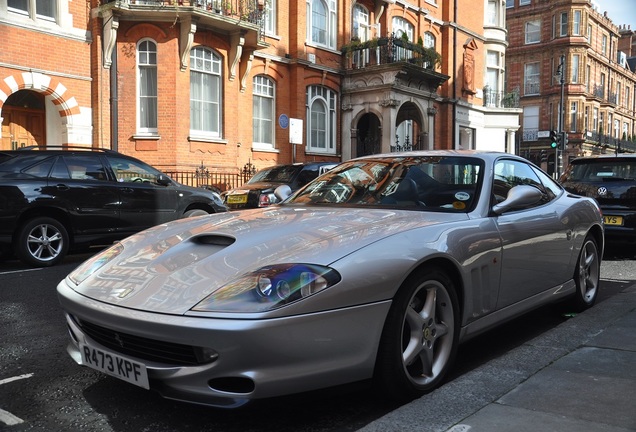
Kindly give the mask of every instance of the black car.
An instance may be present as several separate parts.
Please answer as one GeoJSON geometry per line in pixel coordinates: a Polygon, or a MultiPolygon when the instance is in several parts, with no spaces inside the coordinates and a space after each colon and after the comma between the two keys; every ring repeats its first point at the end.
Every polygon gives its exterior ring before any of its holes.
{"type": "Polygon", "coordinates": [[[249,181],[239,188],[233,189],[228,191],[223,194],[224,201],[230,209],[239,209],[265,207],[278,202],[273,192],[278,186],[288,185],[293,192],[308,183],[336,165],[334,162],[310,162],[308,163],[299,163],[293,164],[272,166],[261,170],[254,175],[249,181]]]}
{"type": "Polygon", "coordinates": [[[571,161],[566,171],[560,180],[565,189],[573,193],[594,198],[599,204],[602,211],[605,225],[605,235],[609,242],[636,242],[636,154],[620,154],[618,155],[605,155],[580,158],[571,161]]]}
{"type": "Polygon", "coordinates": [[[25,263],[37,267],[50,266],[59,262],[70,250],[108,244],[155,225],[180,218],[227,211],[219,195],[209,190],[181,185],[156,169],[141,161],[114,151],[79,148],[49,149],[30,148],[0,152],[0,253],[7,255],[14,254],[25,263]]]}

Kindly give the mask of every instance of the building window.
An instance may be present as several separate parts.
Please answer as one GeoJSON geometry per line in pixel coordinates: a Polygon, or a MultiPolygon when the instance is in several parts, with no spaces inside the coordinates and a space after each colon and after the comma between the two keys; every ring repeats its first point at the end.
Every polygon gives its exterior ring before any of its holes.
{"type": "Polygon", "coordinates": [[[335,154],[336,130],[336,93],[328,88],[321,86],[309,86],[307,90],[306,100],[307,114],[307,135],[308,151],[313,152],[328,153],[335,154]]]}
{"type": "Polygon", "coordinates": [[[275,102],[274,98],[275,92],[274,82],[266,76],[259,75],[254,77],[253,84],[253,143],[255,147],[259,147],[274,148],[274,132],[275,102]]]}
{"type": "Polygon", "coordinates": [[[604,56],[607,56],[607,43],[608,39],[607,35],[604,34],[602,37],[602,42],[601,51],[604,56]]]}
{"type": "Polygon", "coordinates": [[[530,63],[525,65],[524,83],[524,93],[527,95],[535,95],[540,93],[540,65],[538,61],[534,63],[530,63]]]}
{"type": "Polygon", "coordinates": [[[519,0],[519,5],[521,6],[525,5],[529,5],[531,4],[531,0],[519,0]]]}
{"type": "MultiPolygon", "coordinates": [[[[497,51],[491,51],[487,51],[487,56],[486,83],[490,92],[500,92],[501,79],[503,72],[501,54],[497,51]]],[[[491,96],[496,96],[494,95],[488,95],[491,96]]]]}
{"type": "Polygon", "coordinates": [[[506,8],[514,8],[514,0],[506,0],[506,8]]]}
{"type": "Polygon", "coordinates": [[[625,91],[625,108],[630,109],[630,91],[631,91],[630,87],[626,86],[625,91]]]}
{"type": "Polygon", "coordinates": [[[567,36],[568,32],[568,12],[564,12],[560,14],[560,28],[559,33],[561,37],[566,36],[567,36]]]}
{"type": "Polygon", "coordinates": [[[599,132],[600,134],[599,127],[599,109],[595,107],[594,109],[593,107],[593,131],[595,132],[599,132]]]}
{"type": "Polygon", "coordinates": [[[499,10],[501,2],[498,0],[488,0],[487,6],[486,17],[486,24],[492,26],[497,26],[501,27],[502,25],[499,18],[500,14],[499,10]]]}
{"type": "Polygon", "coordinates": [[[571,83],[575,83],[573,84],[579,83],[579,69],[580,55],[576,54],[572,56],[571,73],[571,83]]]}
{"type": "Polygon", "coordinates": [[[523,108],[523,141],[536,141],[538,138],[539,118],[540,110],[539,106],[527,106],[523,108]]]}
{"type": "Polygon", "coordinates": [[[425,32],[423,41],[424,47],[429,48],[435,48],[436,44],[436,39],[434,35],[430,32],[425,32]]]}
{"type": "Polygon", "coordinates": [[[155,43],[150,40],[144,40],[139,43],[137,48],[138,82],[138,132],[141,134],[157,134],[158,105],[157,90],[157,48],[155,43]]]}
{"type": "Polygon", "coordinates": [[[7,0],[8,11],[17,13],[28,16],[32,19],[41,19],[51,21],[55,21],[56,19],[57,0],[35,0],[34,2],[29,0],[7,0]]]}
{"type": "Polygon", "coordinates": [[[336,25],[337,19],[336,4],[336,0],[308,0],[306,5],[307,9],[307,29],[308,33],[307,37],[310,42],[330,48],[335,49],[336,41],[336,25]]]}
{"type": "Polygon", "coordinates": [[[616,89],[616,105],[621,105],[622,99],[621,95],[622,85],[620,82],[617,82],[616,89]]]}
{"type": "Polygon", "coordinates": [[[572,35],[580,35],[581,17],[581,11],[576,9],[573,13],[573,24],[572,35]]]}
{"type": "Polygon", "coordinates": [[[220,57],[209,48],[199,46],[190,50],[190,134],[195,135],[203,135],[203,137],[217,138],[221,136],[221,78],[222,62],[220,57]]]}
{"type": "Polygon", "coordinates": [[[263,20],[264,30],[266,34],[276,34],[277,31],[276,26],[276,20],[277,0],[270,0],[266,1],[265,0],[264,16],[263,20]]]}
{"type": "Polygon", "coordinates": [[[571,102],[570,117],[570,131],[572,132],[576,132],[577,130],[577,113],[578,103],[576,102],[571,102]]]}
{"type": "Polygon", "coordinates": [[[541,21],[538,20],[526,22],[525,27],[525,44],[539,43],[541,39],[541,21]]]}
{"type": "Polygon", "coordinates": [[[369,13],[368,9],[364,6],[358,3],[356,3],[353,10],[353,35],[358,38],[362,42],[369,41],[370,32],[369,17],[369,13]]]}
{"type": "Polygon", "coordinates": [[[591,86],[590,88],[591,71],[591,67],[590,65],[586,65],[586,74],[585,78],[586,82],[586,92],[589,93],[590,93],[591,86]]]}
{"type": "Polygon", "coordinates": [[[588,43],[591,43],[592,35],[592,26],[593,25],[589,24],[587,26],[587,37],[588,43]]]}
{"type": "Polygon", "coordinates": [[[588,130],[589,126],[589,106],[585,106],[584,111],[584,127],[586,131],[588,130]]]}
{"type": "Polygon", "coordinates": [[[400,17],[393,17],[392,22],[392,29],[395,37],[401,38],[405,34],[408,38],[409,41],[414,42],[414,26],[404,19],[400,17]]]}

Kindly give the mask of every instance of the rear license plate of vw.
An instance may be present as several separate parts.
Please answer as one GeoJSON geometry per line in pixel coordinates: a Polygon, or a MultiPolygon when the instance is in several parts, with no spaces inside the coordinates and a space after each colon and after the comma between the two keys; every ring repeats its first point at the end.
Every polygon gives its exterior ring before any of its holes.
{"type": "Polygon", "coordinates": [[[123,380],[149,390],[149,381],[145,364],[140,363],[110,352],[87,345],[80,344],[80,348],[83,364],[94,369],[123,380]]]}

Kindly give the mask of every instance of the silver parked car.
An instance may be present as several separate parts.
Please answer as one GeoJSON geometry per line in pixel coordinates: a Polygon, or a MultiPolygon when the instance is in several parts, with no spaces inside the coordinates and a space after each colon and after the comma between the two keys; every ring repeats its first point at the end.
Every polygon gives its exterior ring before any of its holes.
{"type": "Polygon", "coordinates": [[[435,151],[369,156],[342,163],[288,197],[282,187],[277,192],[283,202],[272,207],[204,216],[163,224],[127,238],[85,262],[57,286],[71,336],[68,352],[79,363],[175,400],[232,408],[248,401],[374,378],[385,395],[407,400],[436,388],[448,372],[460,342],[543,304],[564,299],[580,310],[592,305],[597,297],[604,236],[602,217],[594,200],[569,194],[541,170],[524,159],[506,153],[435,151]]]}

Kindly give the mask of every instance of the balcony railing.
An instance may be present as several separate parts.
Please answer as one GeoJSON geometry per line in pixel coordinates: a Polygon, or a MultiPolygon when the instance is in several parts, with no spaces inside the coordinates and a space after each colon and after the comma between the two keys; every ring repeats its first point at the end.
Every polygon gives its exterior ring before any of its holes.
{"type": "Polygon", "coordinates": [[[515,89],[510,92],[503,92],[491,90],[487,85],[483,90],[484,94],[484,106],[490,107],[503,108],[519,108],[519,90],[515,89]]]}
{"type": "Polygon", "coordinates": [[[260,25],[265,3],[266,0],[102,0],[101,4],[104,5],[112,3],[116,3],[119,7],[134,9],[140,11],[148,11],[152,10],[161,11],[169,11],[178,8],[184,8],[181,10],[206,11],[212,14],[216,14],[236,18],[254,24],[260,25]]]}
{"type": "Polygon", "coordinates": [[[531,83],[527,82],[529,83],[525,83],[524,90],[524,94],[527,95],[539,95],[540,93],[540,83],[531,83]]]}
{"type": "Polygon", "coordinates": [[[636,142],[632,141],[615,138],[608,135],[597,133],[599,132],[588,131],[585,135],[588,142],[594,142],[598,146],[606,150],[612,151],[618,153],[628,152],[631,153],[636,153],[636,142]]]}
{"type": "Polygon", "coordinates": [[[439,54],[432,48],[426,48],[421,45],[412,43],[392,34],[391,36],[378,38],[363,42],[357,41],[353,41],[341,48],[345,69],[358,69],[370,66],[390,64],[400,62],[405,62],[419,66],[425,69],[435,70],[439,65],[441,58],[439,54]]]}

